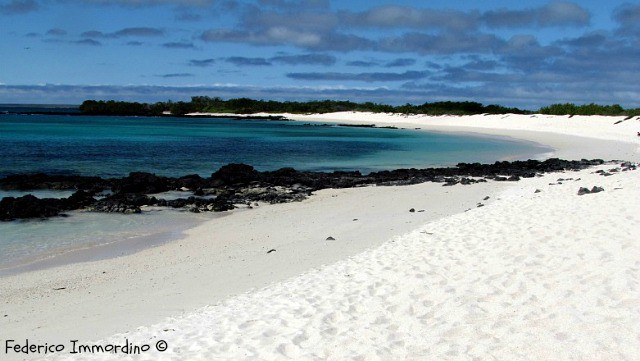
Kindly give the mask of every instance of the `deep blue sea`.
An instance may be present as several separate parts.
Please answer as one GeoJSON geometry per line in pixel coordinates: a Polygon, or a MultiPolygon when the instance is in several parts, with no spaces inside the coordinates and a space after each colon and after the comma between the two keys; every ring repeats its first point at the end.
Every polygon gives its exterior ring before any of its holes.
{"type": "MultiPolygon", "coordinates": [[[[358,170],[364,173],[386,169],[451,165],[461,162],[493,162],[497,160],[527,159],[546,153],[549,149],[530,143],[501,138],[479,137],[397,129],[341,127],[334,124],[292,122],[287,121],[157,117],[93,117],[74,115],[34,115],[0,114],[0,178],[10,174],[39,172],[63,174],[97,175],[104,177],[121,177],[133,171],[143,171],[169,176],[196,174],[206,177],[227,163],[244,163],[253,165],[257,170],[273,170],[285,167],[315,171],[358,170]]],[[[131,216],[96,214],[84,212],[71,212],[70,217],[28,221],[0,222],[0,275],[3,268],[65,253],[80,248],[144,238],[153,243],[160,239],[176,237],[180,230],[197,223],[191,214],[179,214],[173,211],[157,211],[131,216]]],[[[41,197],[67,197],[65,192],[40,191],[34,194],[41,197]]],[[[19,192],[0,191],[0,197],[23,195],[19,192]]]]}

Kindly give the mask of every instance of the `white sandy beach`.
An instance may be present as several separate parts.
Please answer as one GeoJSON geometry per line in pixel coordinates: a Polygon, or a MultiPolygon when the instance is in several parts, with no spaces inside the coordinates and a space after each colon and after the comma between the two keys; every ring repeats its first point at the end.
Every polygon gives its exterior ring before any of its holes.
{"type": "MultiPolygon", "coordinates": [[[[99,345],[150,344],[151,350],[130,359],[205,360],[355,359],[366,360],[414,359],[585,360],[634,360],[640,349],[640,202],[639,171],[615,171],[608,177],[594,172],[616,168],[616,163],[576,172],[557,173],[515,182],[446,187],[434,183],[403,187],[373,187],[323,191],[301,203],[264,205],[207,222],[186,232],[184,239],[118,258],[69,265],[0,278],[0,321],[1,359],[33,358],[44,354],[24,355],[5,350],[5,341],[63,344],[67,350],[51,357],[65,359],[128,359],[127,354],[70,354],[71,340],[94,341],[99,345]],[[577,195],[579,187],[604,187],[604,192],[577,195]],[[168,349],[161,353],[154,349],[158,341],[166,341],[168,349]]],[[[358,113],[288,116],[292,120],[385,125],[437,131],[458,131],[510,137],[542,143],[556,149],[554,156],[567,159],[596,158],[640,161],[639,118],[522,116],[429,117],[358,113]]]]}

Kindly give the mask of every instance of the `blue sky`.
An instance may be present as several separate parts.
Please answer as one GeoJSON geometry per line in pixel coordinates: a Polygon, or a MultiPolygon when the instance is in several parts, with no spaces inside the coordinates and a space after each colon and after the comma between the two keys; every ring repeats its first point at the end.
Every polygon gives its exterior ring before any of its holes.
{"type": "Polygon", "coordinates": [[[0,0],[0,103],[45,103],[74,104],[86,99],[110,99],[144,101],[186,100],[195,95],[285,100],[336,99],[399,104],[446,100],[467,100],[533,109],[556,102],[620,104],[626,107],[640,107],[640,4],[621,1],[470,1],[431,1],[227,0],[0,0]]]}

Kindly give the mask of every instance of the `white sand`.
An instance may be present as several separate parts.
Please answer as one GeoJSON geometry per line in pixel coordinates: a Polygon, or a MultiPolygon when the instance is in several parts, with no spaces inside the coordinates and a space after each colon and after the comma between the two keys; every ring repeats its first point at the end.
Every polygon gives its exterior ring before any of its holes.
{"type": "Polygon", "coordinates": [[[395,235],[408,232],[430,221],[472,208],[486,196],[495,194],[507,184],[482,183],[471,186],[444,187],[440,184],[428,183],[405,187],[371,187],[321,191],[304,202],[261,206],[212,220],[188,231],[183,239],[126,256],[97,262],[80,263],[0,278],[0,331],[0,341],[6,338],[52,344],[77,339],[96,339],[161,321],[167,317],[183,314],[253,288],[258,288],[298,275],[311,268],[332,263],[383,243],[395,235]],[[326,241],[331,235],[336,241],[326,241]]]}
{"type": "MultiPolygon", "coordinates": [[[[633,359],[640,347],[640,278],[638,172],[626,172],[607,177],[592,174],[593,169],[574,174],[554,174],[513,183],[495,183],[451,187],[429,184],[406,187],[375,187],[324,191],[302,203],[260,207],[208,222],[188,232],[184,239],[130,255],[97,262],[74,264],[0,279],[0,341],[13,338],[19,343],[63,343],[69,351],[69,340],[76,339],[123,344],[125,336],[139,344],[165,339],[170,347],[165,353],[147,353],[142,359],[395,359],[580,359],[633,359]],[[576,196],[579,186],[604,186],[605,192],[576,196]],[[558,177],[583,179],[551,186],[558,177]],[[108,336],[153,324],[127,334],[108,336]],[[408,213],[409,207],[426,212],[408,213]],[[477,202],[489,204],[476,209],[477,202]]],[[[437,130],[455,130],[521,138],[551,145],[562,158],[640,159],[637,118],[613,124],[618,118],[593,117],[589,119],[509,116],[463,117],[410,117],[348,113],[295,117],[304,120],[370,123],[437,130]]],[[[25,355],[5,354],[1,348],[0,358],[21,359],[25,355]]]]}
{"type": "MultiPolygon", "coordinates": [[[[590,170],[524,180],[502,193],[497,202],[427,224],[404,236],[396,237],[379,247],[255,292],[240,295],[181,317],[99,341],[99,345],[118,344],[151,345],[152,350],[145,354],[148,359],[231,360],[315,360],[488,359],[511,360],[636,360],[640,346],[640,237],[639,171],[628,172],[605,177],[590,170]],[[604,192],[578,196],[578,187],[603,186],[604,192]],[[160,339],[168,344],[168,350],[162,354],[152,349],[160,339]],[[555,184],[559,176],[568,180],[555,184]]],[[[113,355],[99,354],[99,358],[112,359],[113,355]]],[[[114,359],[130,359],[118,354],[114,359]]]]}

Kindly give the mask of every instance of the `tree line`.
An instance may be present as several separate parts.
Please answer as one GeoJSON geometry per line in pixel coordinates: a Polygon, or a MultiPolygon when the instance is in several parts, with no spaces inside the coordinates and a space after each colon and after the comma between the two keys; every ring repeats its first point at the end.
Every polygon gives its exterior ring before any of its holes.
{"type": "Polygon", "coordinates": [[[618,104],[610,105],[601,105],[592,103],[581,105],[576,105],[572,103],[559,103],[540,108],[539,113],[543,114],[558,115],[594,115],[617,116],[624,116],[631,117],[640,115],[640,108],[630,109],[625,109],[618,104]]]}
{"type": "MultiPolygon", "coordinates": [[[[188,102],[159,102],[151,104],[134,102],[85,100],[80,107],[81,113],[89,115],[116,115],[157,116],[165,114],[180,115],[197,112],[243,114],[252,114],[261,112],[270,113],[293,113],[297,114],[316,113],[326,113],[346,111],[359,111],[364,112],[439,115],[505,114],[509,113],[518,114],[527,114],[532,112],[493,104],[486,106],[480,103],[467,101],[461,102],[448,101],[440,102],[426,102],[420,105],[407,104],[398,106],[369,102],[359,103],[348,101],[325,100],[301,102],[287,101],[258,100],[246,98],[239,98],[224,100],[218,97],[195,96],[188,102]]],[[[640,115],[640,108],[624,110],[620,105],[599,105],[595,104],[579,105],[568,103],[564,104],[555,104],[539,109],[538,113],[558,115],[620,115],[633,116],[640,115]]]]}

